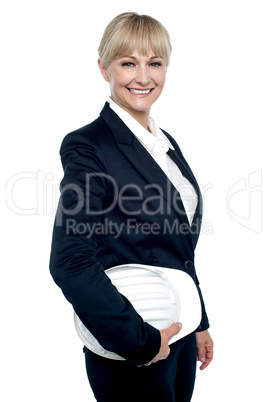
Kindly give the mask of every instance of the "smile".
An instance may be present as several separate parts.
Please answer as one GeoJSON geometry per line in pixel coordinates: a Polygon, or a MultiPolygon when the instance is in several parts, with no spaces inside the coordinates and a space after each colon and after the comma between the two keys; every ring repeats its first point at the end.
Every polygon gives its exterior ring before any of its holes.
{"type": "Polygon", "coordinates": [[[141,95],[150,93],[153,89],[153,88],[145,90],[141,90],[128,88],[131,93],[139,95],[137,94],[141,94],[141,95]]]}

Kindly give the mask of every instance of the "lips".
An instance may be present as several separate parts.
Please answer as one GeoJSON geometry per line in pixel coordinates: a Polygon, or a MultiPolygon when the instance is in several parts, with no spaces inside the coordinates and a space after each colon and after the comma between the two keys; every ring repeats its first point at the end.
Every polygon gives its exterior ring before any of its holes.
{"type": "Polygon", "coordinates": [[[153,89],[154,88],[146,89],[138,89],[128,88],[130,92],[136,95],[145,95],[150,93],[153,89]]]}

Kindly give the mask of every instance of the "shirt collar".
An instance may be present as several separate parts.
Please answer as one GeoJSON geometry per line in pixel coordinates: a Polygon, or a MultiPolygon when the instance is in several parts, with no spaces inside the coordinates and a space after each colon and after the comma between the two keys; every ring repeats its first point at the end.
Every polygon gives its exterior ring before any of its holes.
{"type": "Polygon", "coordinates": [[[151,152],[157,143],[158,141],[162,141],[164,145],[166,152],[170,149],[174,149],[172,145],[168,139],[156,124],[153,118],[149,116],[149,121],[148,125],[149,125],[150,132],[147,130],[128,113],[117,104],[109,97],[108,100],[110,107],[121,119],[132,132],[147,149],[151,152]]]}

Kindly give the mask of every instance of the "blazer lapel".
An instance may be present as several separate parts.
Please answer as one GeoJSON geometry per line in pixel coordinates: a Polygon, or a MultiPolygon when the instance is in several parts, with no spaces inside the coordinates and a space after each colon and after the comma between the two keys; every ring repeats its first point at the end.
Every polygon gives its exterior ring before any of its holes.
{"type": "Polygon", "coordinates": [[[202,218],[203,202],[201,192],[198,184],[189,166],[184,158],[178,145],[174,140],[168,133],[164,132],[172,144],[175,149],[173,150],[169,149],[168,154],[178,166],[182,173],[191,183],[194,187],[197,193],[198,199],[198,203],[196,209],[191,226],[191,230],[192,238],[194,245],[196,245],[199,235],[202,218]]]}
{"type": "MultiPolygon", "coordinates": [[[[123,154],[135,168],[145,179],[150,185],[154,186],[156,192],[161,194],[168,204],[169,211],[173,210],[180,222],[186,224],[189,229],[189,223],[187,217],[180,195],[166,175],[158,165],[153,158],[129,129],[117,115],[110,108],[107,102],[100,114],[110,128],[117,143],[118,147],[123,154]]],[[[190,176],[189,180],[193,182],[194,187],[198,187],[175,151],[172,151],[170,155],[181,170],[183,174],[186,170],[186,177],[190,176]]]]}

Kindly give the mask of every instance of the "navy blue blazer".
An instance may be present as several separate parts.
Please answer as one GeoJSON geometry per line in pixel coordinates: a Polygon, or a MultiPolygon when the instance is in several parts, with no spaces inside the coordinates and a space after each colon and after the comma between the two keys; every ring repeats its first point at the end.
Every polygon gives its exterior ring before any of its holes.
{"type": "Polygon", "coordinates": [[[164,132],[176,150],[169,150],[169,154],[185,176],[194,186],[198,195],[198,203],[191,227],[178,192],[158,165],[120,118],[114,113],[106,103],[98,118],[91,123],[67,135],[63,140],[60,151],[64,174],[61,184],[61,195],[54,225],[50,263],[50,272],[79,317],[104,348],[114,352],[136,365],[147,363],[158,353],[160,346],[160,332],[143,321],[127,299],[119,293],[104,273],[105,269],[121,264],[135,263],[179,269],[186,272],[194,279],[200,295],[202,304],[202,320],[198,332],[207,329],[209,324],[194,265],[194,252],[200,231],[202,211],[202,200],[199,187],[193,174],[176,143],[170,135],[164,132]]]}

